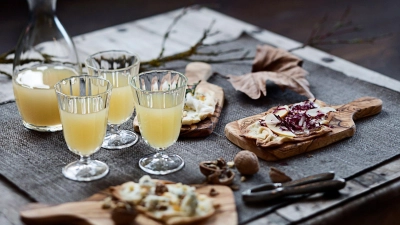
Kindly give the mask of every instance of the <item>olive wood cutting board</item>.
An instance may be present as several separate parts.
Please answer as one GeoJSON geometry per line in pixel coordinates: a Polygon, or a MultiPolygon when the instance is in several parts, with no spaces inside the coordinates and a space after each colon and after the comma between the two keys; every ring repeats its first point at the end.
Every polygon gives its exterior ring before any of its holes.
{"type": "MultiPolygon", "coordinates": [[[[20,212],[21,220],[28,225],[72,224],[83,225],[113,225],[115,224],[111,217],[111,210],[102,208],[103,203],[102,200],[109,196],[109,191],[105,191],[94,195],[83,201],[77,202],[71,202],[53,206],[48,206],[40,204],[34,204],[28,205],[27,209],[20,212]]],[[[214,202],[219,205],[214,215],[208,219],[195,223],[200,225],[225,224],[237,224],[238,220],[235,202],[232,190],[228,186],[214,185],[206,185],[196,189],[196,192],[208,195],[213,187],[219,194],[212,198],[214,202]]],[[[139,213],[135,220],[135,225],[161,225],[162,223],[149,218],[144,215],[139,213]]]]}
{"type": "MultiPolygon", "coordinates": [[[[211,68],[207,69],[201,68],[198,70],[188,70],[188,67],[186,67],[185,75],[188,79],[188,84],[190,85],[196,83],[201,80],[201,81],[197,88],[201,88],[204,90],[209,90],[214,92],[217,103],[214,113],[211,117],[208,117],[198,123],[190,125],[182,125],[180,133],[180,137],[192,138],[193,137],[204,137],[210,135],[213,131],[219,119],[221,111],[223,107],[224,103],[224,93],[223,88],[217,85],[207,82],[207,79],[212,75],[211,68]]],[[[135,117],[133,123],[134,131],[140,133],[137,117],[135,117]]]]}
{"type": "Polygon", "coordinates": [[[372,97],[362,97],[344,105],[330,106],[338,111],[333,112],[333,117],[330,122],[330,127],[332,127],[332,131],[322,136],[317,137],[313,139],[299,142],[287,142],[277,147],[260,147],[256,145],[256,140],[243,137],[241,137],[240,126],[246,126],[256,121],[261,117],[272,110],[272,108],[266,112],[228,123],[225,127],[225,134],[228,139],[236,145],[246,150],[254,152],[258,157],[267,161],[275,161],[315,150],[349,137],[353,136],[356,130],[354,120],[378,114],[382,108],[382,102],[380,99],[372,97]]]}

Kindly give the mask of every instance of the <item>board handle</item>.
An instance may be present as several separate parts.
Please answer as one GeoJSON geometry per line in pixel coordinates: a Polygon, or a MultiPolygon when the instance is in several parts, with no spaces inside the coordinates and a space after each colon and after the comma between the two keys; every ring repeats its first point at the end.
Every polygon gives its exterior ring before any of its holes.
{"type": "Polygon", "coordinates": [[[200,80],[203,81],[207,81],[212,74],[212,69],[211,65],[208,64],[203,62],[192,62],[188,64],[187,65],[185,69],[185,75],[188,79],[188,84],[192,84],[196,83],[200,80]]]}
{"type": "Polygon", "coordinates": [[[382,109],[382,100],[374,97],[364,97],[357,99],[349,103],[336,107],[337,111],[345,111],[352,112],[353,114],[353,120],[355,120],[366,117],[374,115],[380,113],[382,109]]]}

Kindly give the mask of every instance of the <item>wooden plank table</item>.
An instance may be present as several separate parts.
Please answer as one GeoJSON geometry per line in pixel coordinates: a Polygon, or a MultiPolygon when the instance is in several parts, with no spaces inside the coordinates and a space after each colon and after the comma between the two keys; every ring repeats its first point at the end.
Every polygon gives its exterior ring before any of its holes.
{"type": "MultiPolygon", "coordinates": [[[[400,157],[396,157],[367,171],[356,175],[349,180],[345,189],[341,191],[341,197],[328,200],[317,195],[290,205],[278,209],[274,212],[250,222],[250,224],[283,224],[296,223],[319,224],[323,222],[327,224],[335,224],[340,223],[347,224],[391,224],[400,212],[400,157]]],[[[176,10],[167,13],[123,24],[74,37],[81,61],[93,52],[110,49],[123,49],[138,53],[144,61],[154,58],[158,55],[164,33],[172,21],[182,10],[176,10]],[[152,39],[151,45],[146,41],[152,39]]],[[[218,21],[213,28],[221,33],[206,40],[208,44],[237,38],[243,31],[260,40],[284,49],[291,49],[302,45],[297,42],[265,30],[261,32],[259,28],[209,9],[203,8],[192,10],[176,25],[175,29],[186,31],[172,33],[166,47],[165,55],[173,54],[187,49],[201,37],[203,30],[208,27],[212,20],[218,21]]],[[[347,61],[310,47],[307,47],[293,52],[302,58],[335,70],[340,71],[349,76],[355,77],[400,92],[400,81],[393,79],[356,65],[347,61]],[[330,62],[322,61],[326,57],[334,59],[330,62]]],[[[13,184],[1,176],[0,183],[0,193],[6,193],[1,196],[0,207],[0,224],[21,224],[19,217],[19,211],[21,207],[32,201],[26,194],[22,192],[13,184]]],[[[0,96],[5,96],[0,101],[13,99],[8,93],[12,93],[10,82],[5,79],[0,79],[0,96]]],[[[10,66],[4,66],[0,69],[10,70],[10,66]]]]}

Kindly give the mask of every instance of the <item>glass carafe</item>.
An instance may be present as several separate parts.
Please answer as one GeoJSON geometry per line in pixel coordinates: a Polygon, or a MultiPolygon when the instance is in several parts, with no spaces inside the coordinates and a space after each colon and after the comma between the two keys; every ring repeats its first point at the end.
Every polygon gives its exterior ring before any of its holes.
{"type": "Polygon", "coordinates": [[[71,76],[81,74],[81,68],[75,47],[72,40],[67,33],[55,14],[56,4],[56,0],[28,0],[30,12],[30,20],[28,25],[22,34],[16,47],[13,66],[13,88],[16,101],[24,126],[30,129],[40,131],[49,132],[62,130],[54,86],[58,81],[71,76]]]}

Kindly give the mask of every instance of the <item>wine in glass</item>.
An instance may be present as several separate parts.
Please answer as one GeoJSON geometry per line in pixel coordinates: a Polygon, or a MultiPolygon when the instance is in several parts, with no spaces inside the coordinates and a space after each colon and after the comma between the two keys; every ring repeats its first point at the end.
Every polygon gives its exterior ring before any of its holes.
{"type": "Polygon", "coordinates": [[[105,163],[95,160],[91,160],[89,156],[99,150],[106,134],[107,126],[107,121],[111,91],[112,87],[110,82],[101,78],[93,76],[73,76],[62,80],[54,86],[57,96],[60,117],[63,128],[63,132],[65,140],[70,151],[80,156],[80,160],[70,163],[62,169],[64,176],[72,180],[81,181],[89,181],[99,179],[105,176],[109,172],[109,168],[105,163]]]}
{"type": "Polygon", "coordinates": [[[184,166],[184,162],[182,158],[175,154],[165,154],[164,150],[175,143],[180,133],[185,95],[187,82],[187,78],[182,74],[174,71],[162,70],[156,70],[139,74],[130,78],[130,83],[133,91],[137,117],[138,117],[139,127],[142,137],[146,143],[156,150],[156,153],[144,157],[140,159],[139,164],[140,168],[151,174],[163,175],[171,173],[180,169],[184,166]]]}
{"type": "Polygon", "coordinates": [[[138,140],[138,136],[131,130],[119,130],[119,126],[130,119],[134,111],[134,104],[132,92],[128,82],[130,76],[137,75],[139,70],[140,64],[138,56],[122,50],[111,50],[96,53],[90,56],[86,60],[86,66],[90,75],[98,76],[108,80],[113,85],[109,113],[108,122],[110,129],[107,133],[103,143],[101,147],[108,149],[122,149],[134,145],[138,140]]]}

